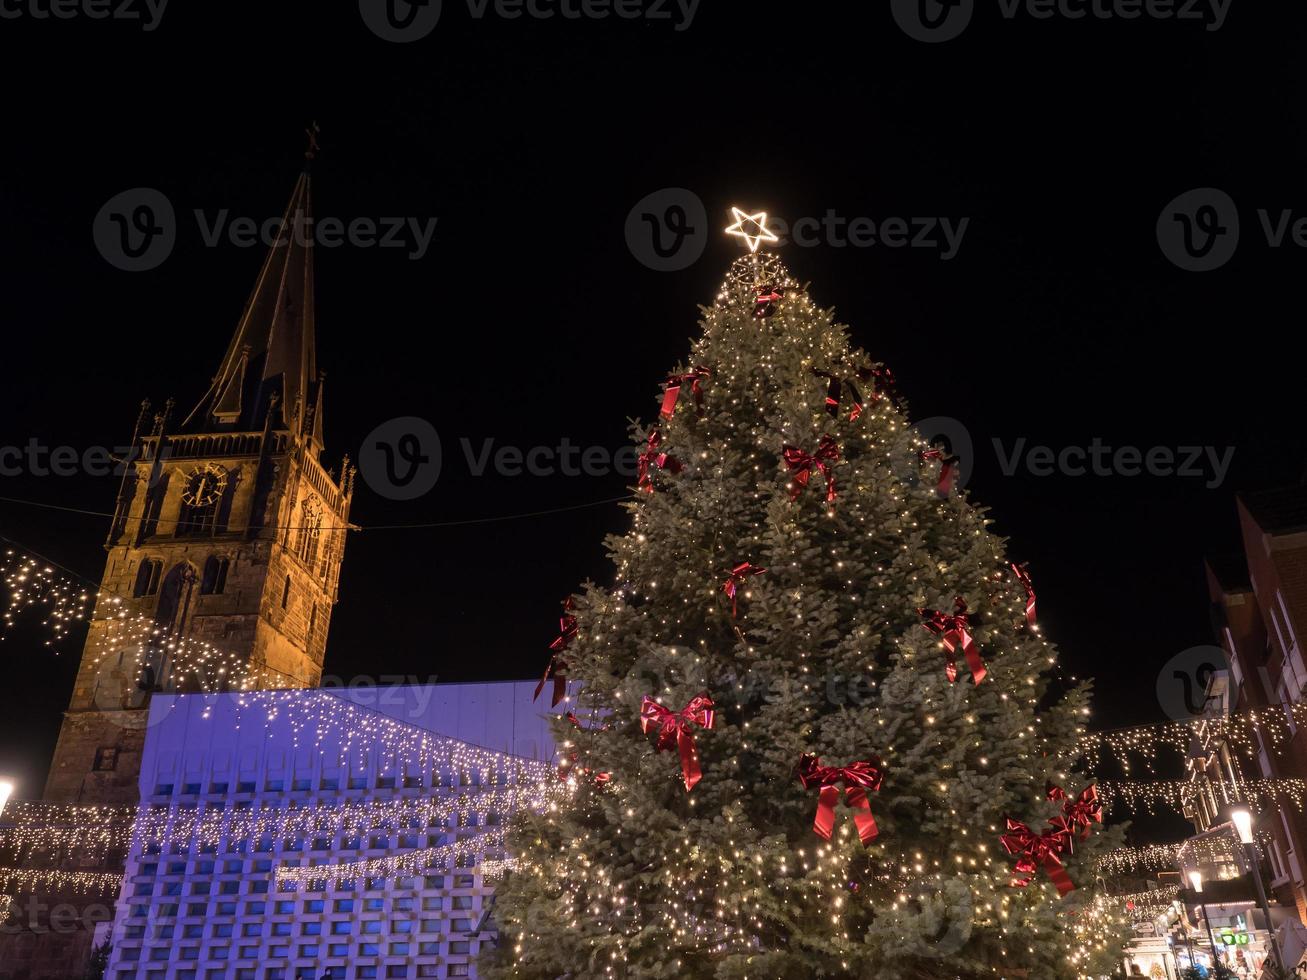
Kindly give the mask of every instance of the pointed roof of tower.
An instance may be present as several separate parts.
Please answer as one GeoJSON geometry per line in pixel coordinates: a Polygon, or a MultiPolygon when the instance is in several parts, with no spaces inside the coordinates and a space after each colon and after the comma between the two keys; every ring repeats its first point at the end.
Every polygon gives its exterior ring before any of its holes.
{"type": "Polygon", "coordinates": [[[310,167],[316,145],[311,140],[304,167],[297,180],[283,217],[279,237],[270,247],[217,374],[207,392],[183,424],[183,431],[256,431],[263,428],[270,410],[276,413],[270,424],[275,428],[286,428],[321,443],[321,388],[316,365],[314,293],[313,228],[310,167]],[[271,395],[278,395],[274,409],[271,395]]]}

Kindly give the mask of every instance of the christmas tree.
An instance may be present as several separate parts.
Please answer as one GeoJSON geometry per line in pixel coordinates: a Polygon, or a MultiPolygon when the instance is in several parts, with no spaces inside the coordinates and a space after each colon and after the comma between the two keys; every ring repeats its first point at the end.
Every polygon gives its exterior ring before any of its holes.
{"type": "MultiPolygon", "coordinates": [[[[1119,836],[1104,829],[1078,754],[1089,711],[1089,685],[1057,681],[1055,650],[1038,633],[1029,576],[1008,561],[984,511],[951,486],[951,460],[910,427],[887,370],[864,354],[771,253],[752,251],[734,263],[713,306],[702,309],[702,335],[660,394],[657,424],[634,431],[644,454],[628,532],[607,542],[617,571],[613,588],[588,585],[568,601],[550,667],[561,698],[566,681],[581,681],[570,717],[556,721],[569,803],[515,818],[508,841],[516,865],[497,891],[500,950],[480,968],[491,977],[1060,978],[1112,972],[1120,953],[1119,925],[1093,898],[1093,860],[1119,836]]],[[[736,215],[752,250],[766,237],[765,215],[736,215]]]]}

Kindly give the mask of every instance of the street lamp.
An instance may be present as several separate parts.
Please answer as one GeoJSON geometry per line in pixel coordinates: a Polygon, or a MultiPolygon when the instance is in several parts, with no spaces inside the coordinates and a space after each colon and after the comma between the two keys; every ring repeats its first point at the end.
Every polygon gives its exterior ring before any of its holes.
{"type": "Polygon", "coordinates": [[[1248,859],[1259,902],[1270,937],[1271,950],[1280,973],[1285,973],[1283,962],[1270,916],[1270,912],[1260,871],[1260,863],[1256,852],[1252,828],[1252,816],[1247,806],[1241,806],[1231,811],[1231,818],[1248,859]]]}
{"type": "Polygon", "coordinates": [[[1213,960],[1215,964],[1220,964],[1221,960],[1210,925],[1210,920],[1202,894],[1203,876],[1200,870],[1195,869],[1188,872],[1189,881],[1194,891],[1199,896],[1199,903],[1212,951],[1213,960]]]}
{"type": "Polygon", "coordinates": [[[4,780],[0,780],[0,815],[2,815],[8,801],[12,795],[14,790],[14,783],[4,780]]]}

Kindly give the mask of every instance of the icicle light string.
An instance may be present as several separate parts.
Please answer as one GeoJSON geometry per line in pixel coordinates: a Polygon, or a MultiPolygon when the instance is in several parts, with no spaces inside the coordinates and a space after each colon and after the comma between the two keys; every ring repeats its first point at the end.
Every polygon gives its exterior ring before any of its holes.
{"type": "Polygon", "coordinates": [[[283,866],[276,870],[277,882],[303,886],[312,882],[344,881],[374,878],[391,878],[433,870],[444,871],[451,860],[457,866],[468,858],[503,846],[504,834],[502,828],[455,840],[448,844],[358,861],[297,867],[283,866]]]}
{"type": "Polygon", "coordinates": [[[1254,811],[1268,810],[1278,805],[1288,805],[1301,812],[1307,802],[1307,780],[1300,778],[1243,779],[1239,782],[1180,780],[1130,781],[1101,781],[1097,784],[1103,804],[1110,809],[1126,809],[1154,814],[1157,806],[1163,805],[1182,813],[1200,796],[1207,795],[1221,804],[1240,802],[1248,804],[1254,811]]]}
{"type": "Polygon", "coordinates": [[[95,891],[116,891],[122,885],[122,874],[117,872],[93,872],[44,869],[0,868],[0,890],[8,891],[15,890],[20,893],[50,891],[57,892],[74,891],[80,893],[95,891]]]}
{"type": "Polygon", "coordinates": [[[1180,721],[1170,721],[1084,734],[1080,747],[1092,769],[1100,769],[1105,748],[1129,774],[1132,758],[1142,760],[1148,771],[1153,771],[1159,753],[1165,749],[1184,757],[1196,739],[1204,745],[1209,741],[1225,742],[1231,749],[1251,758],[1263,747],[1269,753],[1280,754],[1289,744],[1297,728],[1307,721],[1307,701],[1259,707],[1218,717],[1201,717],[1180,721]]]}
{"type": "Polygon", "coordinates": [[[385,830],[401,835],[454,825],[467,826],[474,815],[481,822],[501,821],[521,806],[543,808],[559,801],[567,794],[566,784],[555,781],[521,789],[497,790],[442,799],[430,796],[390,800],[329,801],[289,802],[284,805],[265,805],[255,809],[236,809],[220,804],[190,811],[159,807],[144,808],[134,829],[134,844],[165,846],[174,841],[195,841],[206,845],[224,840],[254,841],[261,838],[356,837],[385,830]]]}
{"type": "MultiPolygon", "coordinates": [[[[1237,862],[1241,859],[1241,845],[1232,835],[1194,838],[1172,843],[1159,843],[1114,849],[1098,859],[1095,865],[1098,874],[1107,877],[1132,875],[1142,873],[1179,870],[1182,860],[1187,866],[1225,864],[1237,862]]],[[[1271,834],[1259,831],[1257,838],[1265,844],[1271,840],[1271,834]]]]}
{"type": "Polygon", "coordinates": [[[499,784],[537,784],[556,777],[556,764],[489,749],[398,720],[325,689],[304,689],[242,692],[235,696],[241,716],[252,710],[261,714],[261,723],[269,723],[284,715],[291,727],[293,747],[311,744],[320,753],[330,738],[333,749],[345,753],[377,746],[387,755],[419,767],[425,773],[439,771],[444,778],[475,786],[488,782],[499,784]]]}

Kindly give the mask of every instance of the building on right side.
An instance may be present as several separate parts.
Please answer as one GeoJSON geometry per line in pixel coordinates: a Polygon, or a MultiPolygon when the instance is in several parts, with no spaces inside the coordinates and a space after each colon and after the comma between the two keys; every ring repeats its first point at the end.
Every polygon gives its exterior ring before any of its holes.
{"type": "MultiPolygon", "coordinates": [[[[1213,625],[1225,661],[1197,680],[1205,686],[1202,714],[1212,722],[1200,725],[1189,753],[1185,815],[1194,823],[1198,840],[1226,829],[1232,836],[1231,813],[1247,803],[1255,818],[1257,867],[1240,867],[1238,871],[1260,873],[1270,905],[1272,925],[1307,922],[1307,882],[1303,873],[1307,823],[1301,804],[1305,799],[1288,781],[1307,778],[1307,706],[1300,707],[1307,678],[1302,638],[1307,637],[1307,485],[1239,494],[1236,502],[1243,552],[1207,559],[1206,570],[1213,625]],[[1230,745],[1221,719],[1252,711],[1260,716],[1253,745],[1230,745]]],[[[1252,906],[1256,882],[1246,874],[1239,876],[1248,895],[1230,896],[1252,906]]]]}

